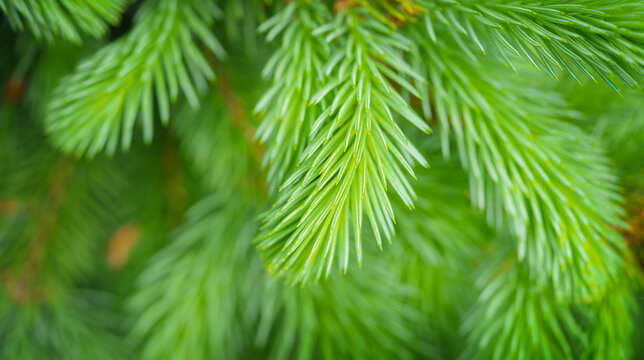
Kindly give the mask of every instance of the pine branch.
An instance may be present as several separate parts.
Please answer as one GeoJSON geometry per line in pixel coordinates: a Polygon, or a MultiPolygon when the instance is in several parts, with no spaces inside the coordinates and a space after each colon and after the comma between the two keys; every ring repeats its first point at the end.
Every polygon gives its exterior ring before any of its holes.
{"type": "Polygon", "coordinates": [[[360,9],[349,8],[346,13],[338,14],[335,21],[317,29],[316,34],[328,33],[326,40],[341,42],[332,49],[329,63],[316,71],[327,74],[329,82],[317,93],[311,97],[311,104],[320,106],[321,114],[312,124],[308,145],[299,158],[299,165],[281,186],[276,204],[264,217],[264,230],[257,243],[271,270],[280,275],[288,272],[294,276],[294,281],[306,281],[311,275],[318,280],[323,272],[328,275],[338,252],[341,270],[347,272],[351,240],[355,239],[355,248],[358,264],[362,262],[361,236],[363,213],[367,214],[378,245],[382,247],[383,237],[388,240],[393,233],[394,215],[387,191],[390,185],[408,206],[412,208],[414,195],[402,169],[414,176],[412,166],[415,160],[427,167],[422,156],[405,137],[394,118],[395,113],[423,131],[429,132],[429,126],[407,106],[406,102],[386,78],[416,94],[408,79],[412,77],[422,81],[401,58],[400,53],[408,49],[408,41],[387,29],[360,9]]]}
{"type": "MultiPolygon", "coordinates": [[[[506,219],[518,242],[518,260],[527,262],[537,278],[543,281],[554,281],[556,290],[572,294],[583,285],[582,296],[589,297],[602,293],[623,264],[619,254],[624,244],[614,227],[624,225],[616,185],[617,181],[596,141],[564,120],[579,115],[566,109],[560,96],[518,84],[515,78],[505,80],[500,72],[493,72],[488,66],[485,73],[466,55],[449,53],[449,44],[422,42],[423,46],[414,63],[427,74],[432,85],[435,116],[440,123],[444,153],[449,154],[450,147],[448,134],[453,133],[463,166],[470,171],[472,201],[477,207],[487,209],[489,221],[497,224],[506,219]]],[[[425,100],[424,109],[431,109],[425,100]]]]}
{"type": "Polygon", "coordinates": [[[53,42],[58,38],[62,38],[73,43],[82,43],[82,36],[86,34],[96,38],[101,37],[106,33],[109,25],[114,25],[120,20],[120,16],[126,4],[126,0],[103,0],[99,1],[89,0],[0,0],[0,8],[6,14],[10,24],[16,30],[21,31],[28,28],[37,39],[53,42]]]}
{"type": "Polygon", "coordinates": [[[67,152],[92,156],[105,149],[109,153],[114,153],[120,141],[123,149],[129,149],[136,120],[140,117],[145,141],[150,142],[153,136],[154,104],[156,100],[162,123],[167,124],[170,116],[170,102],[176,100],[181,90],[193,107],[198,106],[198,89],[204,89],[214,74],[193,38],[198,38],[210,50],[221,57],[225,55],[223,48],[208,29],[214,17],[221,16],[219,11],[211,2],[200,0],[179,1],[175,0],[148,0],[139,11],[135,28],[123,38],[107,46],[80,64],[76,71],[62,81],[52,99],[46,119],[47,129],[57,145],[67,152]]]}
{"type": "Polygon", "coordinates": [[[557,1],[534,2],[528,1],[511,2],[501,1],[467,1],[460,3],[449,0],[435,2],[420,1],[429,11],[423,16],[431,38],[436,42],[437,33],[450,35],[460,47],[460,51],[476,60],[475,47],[484,53],[488,51],[495,57],[502,60],[512,69],[516,70],[513,58],[521,58],[557,79],[557,69],[563,69],[576,78],[587,77],[594,80],[596,74],[618,91],[613,81],[620,80],[630,86],[642,87],[644,83],[644,28],[641,24],[644,8],[641,1],[620,1],[618,5],[613,1],[574,0],[564,4],[557,1]]]}

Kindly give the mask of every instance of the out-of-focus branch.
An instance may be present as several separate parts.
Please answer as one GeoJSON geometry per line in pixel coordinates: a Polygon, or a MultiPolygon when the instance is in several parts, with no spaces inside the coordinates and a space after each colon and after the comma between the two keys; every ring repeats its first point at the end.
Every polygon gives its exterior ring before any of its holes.
{"type": "Polygon", "coordinates": [[[246,139],[252,146],[253,157],[260,163],[265,151],[264,147],[255,140],[255,128],[250,121],[250,117],[243,100],[239,97],[231,86],[229,78],[221,65],[212,54],[208,55],[212,67],[217,75],[216,84],[225,101],[231,118],[234,124],[246,139]]]}
{"type": "MultiPolygon", "coordinates": [[[[251,154],[255,163],[260,167],[265,150],[264,146],[258,142],[255,138],[256,129],[251,122],[249,112],[245,103],[241,97],[236,93],[224,68],[212,52],[206,52],[206,55],[216,75],[215,83],[226,104],[228,112],[233,123],[248,142],[251,148],[251,154]]],[[[262,178],[251,180],[264,192],[268,192],[268,187],[262,178]]]]}
{"type": "Polygon", "coordinates": [[[67,194],[69,177],[73,169],[72,160],[66,156],[61,156],[56,163],[49,184],[47,201],[33,213],[36,221],[27,241],[27,253],[24,263],[16,269],[4,269],[2,282],[11,298],[18,303],[22,304],[33,301],[43,301],[46,295],[37,282],[37,275],[43,263],[48,240],[59,219],[61,207],[64,203],[67,194]]]}

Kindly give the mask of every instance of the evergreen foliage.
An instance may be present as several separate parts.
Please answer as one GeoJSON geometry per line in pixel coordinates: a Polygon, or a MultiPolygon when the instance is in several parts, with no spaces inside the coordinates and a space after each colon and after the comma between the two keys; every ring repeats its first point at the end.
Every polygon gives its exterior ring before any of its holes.
{"type": "Polygon", "coordinates": [[[547,1],[537,3],[496,1],[466,1],[461,4],[454,1],[423,2],[431,10],[424,16],[425,24],[433,40],[437,40],[432,22],[441,22],[461,48],[463,53],[476,60],[472,47],[473,43],[485,54],[487,50],[515,70],[512,58],[519,57],[557,78],[556,68],[563,69],[577,79],[584,76],[594,80],[597,75],[612,85],[611,75],[632,86],[642,86],[642,47],[636,45],[642,43],[641,4],[637,1],[624,1],[620,2],[579,0],[566,3],[547,1]],[[462,36],[472,36],[468,42],[462,36]]]}
{"type": "MultiPolygon", "coordinates": [[[[390,69],[396,67],[403,70],[403,76],[410,77],[416,75],[400,57],[395,47],[407,49],[405,41],[368,15],[355,11],[336,17],[335,23],[318,28],[314,35],[323,36],[326,29],[338,28],[326,36],[324,41],[345,38],[332,53],[324,70],[329,82],[309,99],[310,105],[320,105],[324,99],[328,101],[326,108],[309,126],[310,138],[309,143],[300,156],[298,167],[281,185],[276,205],[266,216],[265,228],[271,229],[262,239],[259,245],[270,263],[269,268],[279,273],[288,268],[295,272],[298,280],[306,281],[312,273],[317,280],[322,273],[329,274],[337,252],[341,269],[347,272],[351,242],[355,242],[356,257],[359,264],[362,260],[361,234],[363,214],[367,215],[379,246],[392,235],[395,218],[387,191],[389,184],[409,207],[413,206],[414,193],[402,169],[414,176],[412,165],[414,160],[427,167],[422,155],[408,141],[393,117],[392,113],[403,117],[420,129],[429,132],[429,126],[409,108],[405,101],[386,80],[385,76],[395,80],[397,85],[413,90],[408,81],[390,69]]],[[[306,100],[308,91],[305,86],[302,90],[306,100]]]]}
{"type": "Polygon", "coordinates": [[[205,46],[219,56],[224,56],[224,50],[208,28],[214,17],[221,12],[212,2],[197,0],[191,1],[163,0],[145,2],[136,17],[137,23],[130,33],[123,38],[108,45],[80,64],[70,76],[61,82],[47,112],[45,121],[48,130],[59,142],[59,146],[68,152],[93,155],[104,149],[109,153],[114,153],[119,143],[126,149],[130,146],[135,120],[141,119],[144,139],[148,142],[152,140],[154,119],[154,102],[158,103],[159,115],[163,123],[167,123],[170,115],[170,102],[177,99],[180,89],[193,106],[198,106],[197,88],[205,88],[208,80],[214,75],[198,45],[193,39],[192,35],[198,36],[205,46]],[[159,29],[153,33],[148,29],[159,29]]]}
{"type": "Polygon", "coordinates": [[[176,237],[172,243],[154,256],[139,279],[138,290],[129,302],[132,313],[137,315],[132,330],[132,338],[142,344],[141,357],[145,359],[206,358],[216,357],[241,359],[245,345],[244,338],[248,331],[241,304],[257,296],[256,282],[261,273],[261,262],[249,255],[250,241],[254,232],[253,225],[244,220],[249,211],[245,209],[224,212],[216,211],[225,203],[214,195],[198,203],[188,211],[186,221],[176,232],[176,237]],[[169,298],[165,292],[169,289],[174,289],[169,298]],[[212,241],[211,234],[217,234],[217,241],[212,241]]]}
{"type": "MultiPolygon", "coordinates": [[[[478,67],[465,57],[440,57],[434,48],[420,49],[419,58],[431,59],[423,63],[434,87],[434,114],[442,128],[443,154],[450,155],[449,134],[453,130],[459,155],[464,166],[471,174],[471,195],[474,205],[486,210],[489,221],[499,224],[505,220],[519,242],[518,251],[519,260],[525,259],[538,276],[553,280],[559,289],[571,292],[576,285],[571,282],[586,281],[588,275],[594,277],[589,282],[599,287],[621,264],[615,250],[621,247],[619,237],[613,226],[622,226],[615,176],[607,165],[607,160],[598,147],[588,147],[594,140],[564,119],[579,116],[567,109],[564,100],[556,93],[528,87],[514,75],[510,80],[488,66],[486,74],[475,71],[478,67]],[[605,240],[613,243],[615,247],[603,246],[605,240]],[[603,266],[595,266],[592,262],[603,262],[603,266]],[[458,76],[465,73],[475,74],[467,77],[458,76]],[[594,218],[603,218],[595,223],[594,218]]],[[[586,293],[592,293],[594,289],[586,289],[586,293]]]]}
{"type": "Polygon", "coordinates": [[[117,23],[120,19],[120,15],[127,2],[123,0],[108,0],[102,1],[80,0],[54,0],[50,1],[44,0],[1,0],[0,8],[7,16],[8,20],[12,27],[19,31],[28,28],[37,39],[43,39],[49,42],[53,42],[59,38],[75,43],[82,43],[82,36],[86,34],[96,38],[103,36],[107,31],[109,26],[117,23]]]}
{"type": "Polygon", "coordinates": [[[622,359],[639,358],[637,323],[644,254],[644,2],[633,0],[506,1],[502,0],[286,0],[0,0],[0,96],[0,359],[197,359],[214,358],[325,359],[420,358],[443,359],[622,359]]]}

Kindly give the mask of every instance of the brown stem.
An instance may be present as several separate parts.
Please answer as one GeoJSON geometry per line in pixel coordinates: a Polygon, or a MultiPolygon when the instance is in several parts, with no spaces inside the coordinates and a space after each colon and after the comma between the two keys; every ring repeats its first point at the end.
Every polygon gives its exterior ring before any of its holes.
{"type": "Polygon", "coordinates": [[[161,140],[161,147],[159,157],[160,166],[163,179],[161,184],[166,206],[168,211],[164,211],[164,225],[168,230],[177,226],[187,208],[189,207],[190,200],[187,188],[187,180],[184,171],[184,167],[178,146],[174,139],[170,137],[165,131],[161,140]]]}
{"type": "MultiPolygon", "coordinates": [[[[217,76],[216,83],[217,87],[225,102],[232,122],[244,137],[251,147],[251,154],[254,161],[259,168],[264,155],[265,149],[255,138],[255,134],[256,130],[250,120],[250,116],[244,101],[236,93],[224,68],[215,56],[210,51],[205,51],[211,66],[217,76]]],[[[257,188],[263,193],[268,192],[268,186],[264,180],[263,176],[253,176],[249,179],[253,187],[257,188]]]]}
{"type": "Polygon", "coordinates": [[[254,139],[255,131],[255,127],[251,124],[250,119],[243,100],[239,97],[231,86],[229,78],[221,65],[212,53],[208,53],[211,66],[217,75],[216,83],[218,87],[219,91],[222,95],[226,104],[234,125],[238,128],[246,140],[251,144],[253,156],[258,163],[261,163],[265,149],[254,139]]]}

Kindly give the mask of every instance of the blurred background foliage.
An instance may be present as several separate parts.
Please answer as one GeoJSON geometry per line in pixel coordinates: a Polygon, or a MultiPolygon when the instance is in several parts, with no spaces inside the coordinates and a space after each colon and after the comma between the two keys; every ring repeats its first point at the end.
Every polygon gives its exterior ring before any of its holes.
{"type": "MultiPolygon", "coordinates": [[[[555,2],[394,1],[126,0],[0,0],[0,359],[170,359],[239,358],[304,359],[457,358],[614,359],[643,357],[641,271],[644,265],[644,96],[640,88],[644,55],[644,5],[635,1],[570,1],[569,11],[555,2]],[[381,126],[392,148],[367,145],[365,158],[385,162],[384,188],[374,186],[355,198],[374,209],[359,218],[353,206],[340,219],[371,225],[340,227],[352,241],[338,240],[338,250],[328,256],[313,243],[284,226],[298,214],[287,205],[304,190],[318,196],[318,184],[301,190],[309,176],[303,171],[321,167],[302,155],[337,145],[360,154],[351,126],[339,129],[318,119],[346,110],[357,113],[355,129],[381,126]],[[523,160],[548,173],[513,174],[523,160]],[[374,115],[362,115],[360,96],[373,97],[374,115]],[[374,84],[373,90],[347,86],[361,77],[374,84]],[[329,135],[345,133],[356,147],[346,147],[329,135]],[[539,199],[512,194],[517,186],[539,199]],[[618,41],[607,30],[622,26],[618,41]],[[554,158],[564,159],[568,167],[552,165],[554,158]],[[564,60],[546,59],[550,54],[563,54],[564,60]],[[545,189],[553,184],[567,195],[545,189]],[[299,269],[309,281],[298,283],[299,269]],[[574,38],[568,46],[557,36],[574,38]],[[574,179],[573,191],[563,179],[574,179]],[[621,58],[634,58],[631,68],[621,58]],[[563,65],[554,70],[549,60],[563,65]]],[[[309,219],[327,251],[334,236],[309,219]]],[[[374,184],[381,182],[375,171],[366,177],[374,184]]]]}

